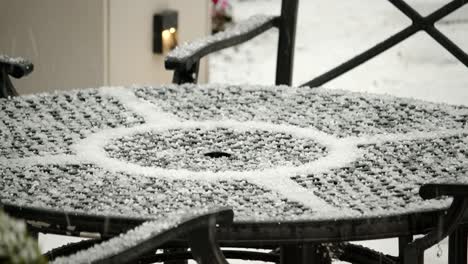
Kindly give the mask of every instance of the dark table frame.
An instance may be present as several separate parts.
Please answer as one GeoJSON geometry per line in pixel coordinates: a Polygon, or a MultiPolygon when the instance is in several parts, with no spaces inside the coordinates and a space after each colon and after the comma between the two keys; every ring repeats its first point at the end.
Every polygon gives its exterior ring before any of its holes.
{"type": "MultiPolygon", "coordinates": [[[[399,237],[401,254],[397,257],[384,255],[363,247],[358,247],[351,244],[336,244],[342,251],[339,259],[356,263],[378,263],[383,259],[385,263],[423,263],[424,250],[434,245],[450,234],[449,263],[464,263],[466,255],[466,238],[468,222],[468,185],[452,184],[426,184],[419,190],[422,198],[429,199],[446,195],[455,197],[452,204],[447,210],[355,219],[350,219],[290,222],[236,222],[229,227],[218,229],[217,237],[221,246],[280,249],[269,253],[245,253],[245,251],[224,251],[225,256],[243,259],[268,261],[283,263],[327,263],[320,253],[321,244],[326,243],[399,237]],[[427,234],[421,238],[413,240],[412,236],[418,234],[427,234]]],[[[33,208],[11,204],[3,204],[3,209],[12,216],[26,220],[31,231],[37,234],[38,232],[80,236],[94,234],[95,239],[106,239],[117,235],[152,219],[148,218],[95,215],[73,212],[63,212],[41,208],[33,208]]],[[[165,261],[170,264],[172,259],[177,263],[184,263],[190,254],[180,250],[176,250],[169,253],[147,256],[146,261],[165,261]]],[[[188,238],[182,237],[164,245],[164,249],[182,249],[188,247],[188,238]]],[[[78,245],[72,245],[77,250],[82,248],[78,245]]]]}

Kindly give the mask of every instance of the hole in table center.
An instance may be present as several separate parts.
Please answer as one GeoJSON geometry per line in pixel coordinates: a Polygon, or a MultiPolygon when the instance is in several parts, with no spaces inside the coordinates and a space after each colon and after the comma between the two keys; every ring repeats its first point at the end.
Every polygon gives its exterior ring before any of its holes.
{"type": "Polygon", "coordinates": [[[207,157],[214,158],[228,157],[228,158],[232,156],[232,154],[226,152],[220,151],[212,151],[210,152],[204,153],[203,155],[207,157]]]}

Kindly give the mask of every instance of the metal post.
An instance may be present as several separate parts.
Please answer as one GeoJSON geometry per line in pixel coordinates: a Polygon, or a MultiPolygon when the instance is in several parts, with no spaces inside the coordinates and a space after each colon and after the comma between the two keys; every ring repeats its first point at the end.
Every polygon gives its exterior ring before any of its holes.
{"type": "Polygon", "coordinates": [[[301,244],[297,245],[285,245],[281,246],[280,251],[280,263],[283,264],[331,264],[331,260],[328,256],[327,252],[324,251],[324,248],[319,245],[309,244],[301,244]]]}
{"type": "MultiPolygon", "coordinates": [[[[164,252],[165,253],[169,254],[174,253],[181,253],[186,252],[189,250],[186,248],[176,248],[172,249],[165,249],[164,252]]],[[[188,260],[182,259],[178,260],[172,260],[164,261],[164,264],[188,264],[188,260]]]]}
{"type": "Polygon", "coordinates": [[[467,255],[468,245],[467,241],[468,237],[467,238],[468,232],[468,226],[459,226],[449,237],[449,264],[467,264],[467,255]]]}
{"type": "Polygon", "coordinates": [[[400,260],[403,259],[404,255],[405,247],[414,240],[412,235],[409,235],[407,236],[398,237],[399,252],[399,256],[400,260]]]}
{"type": "Polygon", "coordinates": [[[402,264],[424,264],[424,250],[416,247],[408,247],[405,251],[403,255],[403,257],[402,264]]]}
{"type": "Polygon", "coordinates": [[[298,0],[283,0],[281,10],[281,17],[279,20],[278,29],[279,27],[279,38],[277,54],[276,83],[276,85],[284,84],[285,85],[291,85],[292,81],[293,65],[294,53],[295,41],[296,27],[298,4],[298,0]]]}

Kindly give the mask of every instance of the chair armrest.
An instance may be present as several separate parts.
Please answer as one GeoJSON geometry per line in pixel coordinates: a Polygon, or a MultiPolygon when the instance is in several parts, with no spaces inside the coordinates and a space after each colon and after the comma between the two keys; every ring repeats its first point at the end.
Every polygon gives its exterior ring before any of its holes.
{"type": "Polygon", "coordinates": [[[33,64],[29,61],[23,58],[19,57],[11,57],[4,55],[0,54],[0,71],[6,71],[7,74],[14,77],[15,78],[20,78],[27,75],[32,72],[34,68],[33,64]]]}
{"type": "MultiPolygon", "coordinates": [[[[209,229],[211,233],[215,234],[216,224],[227,225],[231,223],[233,218],[233,213],[232,209],[224,207],[218,208],[194,209],[169,214],[159,217],[158,219],[146,222],[122,235],[113,238],[67,257],[59,257],[51,263],[134,263],[141,257],[156,251],[156,249],[166,242],[174,239],[188,233],[190,238],[195,235],[197,239],[204,238],[198,234],[204,230],[209,229]]],[[[189,240],[192,247],[192,253],[195,259],[204,259],[206,256],[198,256],[197,252],[193,252],[194,242],[202,247],[204,246],[212,251],[215,251],[220,260],[219,262],[205,262],[208,263],[227,263],[218,246],[211,248],[208,245],[213,246],[213,241],[198,240],[194,241],[189,240]]]]}
{"type": "Polygon", "coordinates": [[[33,64],[29,61],[23,58],[19,57],[15,58],[0,54],[0,98],[7,98],[13,96],[17,96],[18,93],[11,82],[9,76],[13,76],[15,78],[20,78],[27,75],[33,71],[33,64]]]}
{"type": "Polygon", "coordinates": [[[419,192],[420,196],[424,199],[433,199],[440,196],[449,196],[463,198],[468,198],[468,181],[463,182],[453,181],[440,181],[436,182],[425,184],[420,188],[419,192]]]}
{"type": "Polygon", "coordinates": [[[276,25],[278,17],[262,15],[255,15],[241,22],[235,26],[226,30],[189,43],[185,43],[177,47],[169,53],[165,60],[165,65],[166,69],[173,70],[177,69],[184,70],[191,68],[195,64],[203,57],[209,54],[225,48],[239,44],[251,39],[276,25]]]}
{"type": "Polygon", "coordinates": [[[447,179],[447,178],[425,184],[420,187],[419,194],[424,199],[432,199],[441,196],[452,196],[453,200],[449,208],[445,211],[438,213],[433,229],[424,236],[416,239],[412,242],[405,246],[403,254],[403,263],[419,263],[418,260],[423,259],[424,251],[430,247],[438,243],[447,236],[453,233],[458,227],[463,220],[468,207],[468,180],[452,178],[447,179]]]}

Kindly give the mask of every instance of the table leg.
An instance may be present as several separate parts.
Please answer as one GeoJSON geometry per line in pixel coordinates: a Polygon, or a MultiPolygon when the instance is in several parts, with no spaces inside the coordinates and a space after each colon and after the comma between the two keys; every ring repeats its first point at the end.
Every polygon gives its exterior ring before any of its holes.
{"type": "Polygon", "coordinates": [[[449,264],[467,264],[467,255],[468,245],[467,241],[468,237],[468,225],[463,226],[463,225],[457,228],[449,237],[449,264]]]}
{"type": "Polygon", "coordinates": [[[421,250],[416,247],[407,247],[403,255],[403,258],[402,263],[405,264],[424,264],[424,250],[421,250]]]}
{"type": "Polygon", "coordinates": [[[28,224],[27,229],[28,233],[30,237],[35,238],[33,239],[38,240],[39,236],[39,231],[38,233],[37,229],[31,228],[28,224]]]}
{"type": "Polygon", "coordinates": [[[413,241],[413,236],[409,235],[411,236],[406,236],[398,237],[399,249],[399,257],[400,261],[404,264],[423,264],[424,262],[424,250],[419,248],[412,245],[410,245],[413,241]]]}
{"type": "MultiPolygon", "coordinates": [[[[166,249],[165,248],[164,253],[176,253],[185,252],[189,249],[183,248],[177,248],[173,249],[166,249]]],[[[186,260],[173,260],[169,261],[165,261],[164,264],[186,264],[189,262],[186,260]]]]}
{"type": "Polygon", "coordinates": [[[399,255],[400,260],[404,258],[403,257],[405,249],[406,246],[413,241],[413,236],[411,235],[406,236],[398,237],[399,255]]]}
{"type": "Polygon", "coordinates": [[[285,245],[281,246],[280,251],[280,264],[330,264],[331,262],[330,258],[328,257],[328,253],[323,246],[314,244],[301,244],[297,245],[285,245]]]}
{"type": "Polygon", "coordinates": [[[37,232],[31,232],[29,233],[31,237],[35,239],[37,242],[39,238],[39,233],[37,232]]]}

